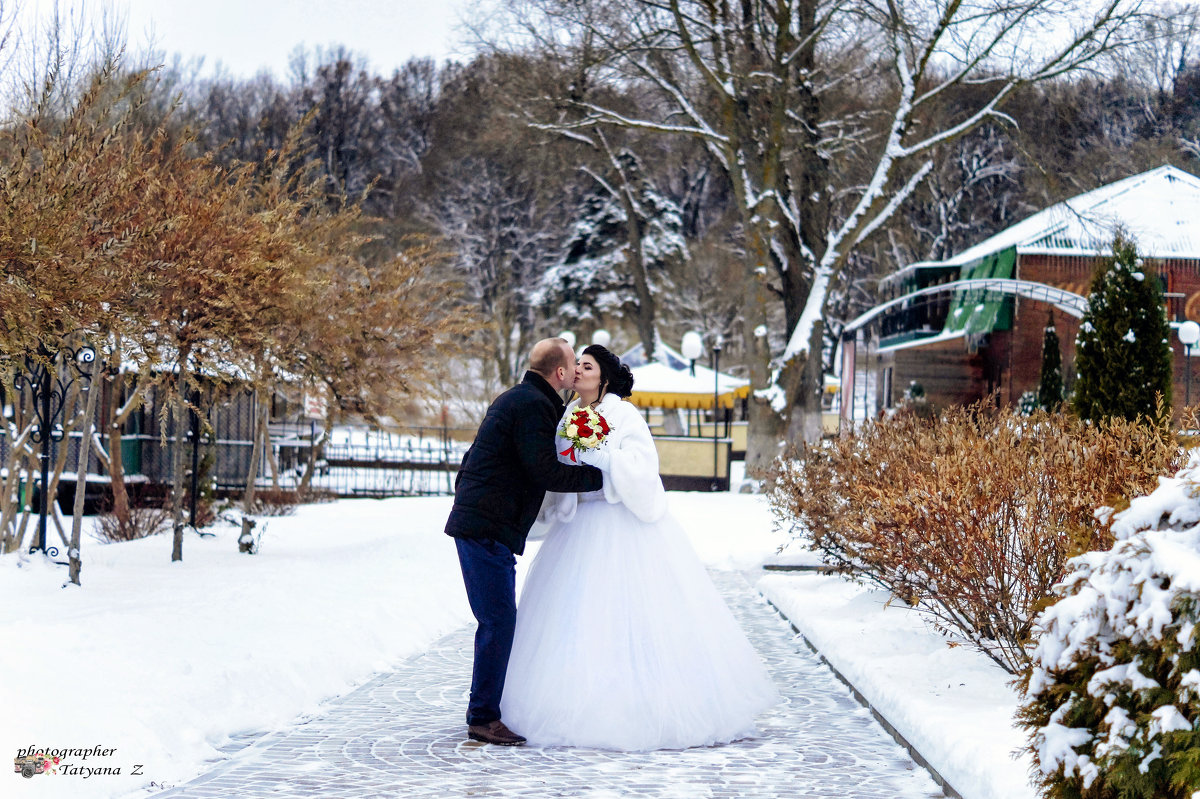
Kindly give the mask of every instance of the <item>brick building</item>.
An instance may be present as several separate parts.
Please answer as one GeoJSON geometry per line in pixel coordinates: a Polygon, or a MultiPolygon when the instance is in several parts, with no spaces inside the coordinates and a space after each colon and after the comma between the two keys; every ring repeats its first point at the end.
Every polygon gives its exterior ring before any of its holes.
{"type": "MultiPolygon", "coordinates": [[[[912,263],[881,281],[880,304],[848,324],[841,344],[842,417],[862,419],[898,403],[911,382],[919,383],[934,405],[963,404],[989,397],[1002,404],[1013,404],[1026,390],[1037,390],[1044,329],[1052,319],[1061,343],[1065,378],[1069,387],[1074,374],[1074,343],[1094,270],[1120,229],[1132,237],[1163,288],[1171,328],[1188,319],[1200,321],[1200,178],[1168,165],[1096,189],[1046,209],[945,261],[912,263]]],[[[1176,363],[1174,391],[1176,409],[1182,406],[1187,390],[1188,371],[1182,344],[1172,335],[1176,363]]],[[[1196,372],[1193,402],[1200,401],[1200,365],[1193,364],[1196,372]]],[[[1200,356],[1200,347],[1192,347],[1192,357],[1200,356]]]]}

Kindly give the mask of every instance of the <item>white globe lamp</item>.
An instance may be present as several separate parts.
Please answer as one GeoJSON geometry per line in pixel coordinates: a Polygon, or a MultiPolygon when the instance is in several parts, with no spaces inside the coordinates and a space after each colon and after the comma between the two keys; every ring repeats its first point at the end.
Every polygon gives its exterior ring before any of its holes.
{"type": "Polygon", "coordinates": [[[1185,406],[1190,406],[1190,383],[1191,377],[1190,356],[1190,350],[1200,339],[1200,325],[1193,321],[1189,320],[1181,323],[1177,331],[1177,335],[1185,350],[1186,377],[1185,384],[1185,406]]]}

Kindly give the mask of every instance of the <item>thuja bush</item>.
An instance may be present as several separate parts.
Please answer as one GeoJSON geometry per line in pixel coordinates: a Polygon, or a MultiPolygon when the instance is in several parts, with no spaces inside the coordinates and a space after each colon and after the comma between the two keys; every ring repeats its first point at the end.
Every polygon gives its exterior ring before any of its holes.
{"type": "Polygon", "coordinates": [[[1070,556],[1111,545],[1111,532],[1093,518],[1097,506],[1114,506],[1153,487],[1157,475],[1179,468],[1182,453],[1165,426],[1130,422],[1117,418],[1094,424],[1070,416],[1037,411],[1027,416],[975,406],[948,410],[932,419],[906,414],[866,424],[848,436],[804,446],[778,461],[768,490],[775,514],[829,563],[882,586],[923,613],[940,631],[960,635],[1014,675],[1027,666],[1033,616],[1044,607],[1070,556]]]}
{"type": "Polygon", "coordinates": [[[1029,733],[1029,748],[1043,795],[1055,799],[1184,799],[1200,792],[1200,649],[1196,642],[1200,620],[1200,457],[1194,449],[1188,467],[1116,516],[1111,528],[1117,540],[1110,551],[1089,552],[1071,560],[1067,577],[1055,591],[1059,599],[1037,618],[1038,635],[1030,668],[1020,683],[1024,698],[1018,717],[1029,733]]]}

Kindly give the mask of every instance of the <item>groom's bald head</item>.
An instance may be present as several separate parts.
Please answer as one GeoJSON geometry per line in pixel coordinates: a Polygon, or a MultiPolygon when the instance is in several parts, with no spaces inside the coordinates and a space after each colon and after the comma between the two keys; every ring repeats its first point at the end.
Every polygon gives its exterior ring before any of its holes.
{"type": "Polygon", "coordinates": [[[529,368],[543,377],[557,390],[573,387],[574,381],[575,355],[567,341],[562,338],[554,337],[538,341],[531,350],[529,368]]]}

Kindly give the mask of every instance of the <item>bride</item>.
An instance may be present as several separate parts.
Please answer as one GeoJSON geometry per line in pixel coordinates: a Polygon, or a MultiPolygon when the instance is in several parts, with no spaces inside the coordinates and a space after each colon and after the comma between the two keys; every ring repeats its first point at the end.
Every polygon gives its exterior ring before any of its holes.
{"type": "MultiPolygon", "coordinates": [[[[595,344],[585,349],[576,371],[575,389],[580,396],[567,407],[566,414],[586,404],[594,407],[612,430],[597,450],[575,450],[575,457],[604,471],[604,489],[584,494],[548,494],[540,518],[553,524],[529,570],[518,607],[516,631],[501,707],[506,724],[533,742],[633,751],[676,749],[726,742],[754,735],[754,716],[780,699],[760,660],[719,595],[680,526],[667,511],[656,451],[645,421],[633,405],[622,400],[632,392],[632,374],[609,350],[595,344]]],[[[560,459],[571,463],[571,441],[556,438],[560,459]]]]}

